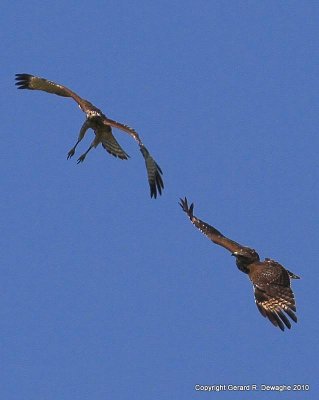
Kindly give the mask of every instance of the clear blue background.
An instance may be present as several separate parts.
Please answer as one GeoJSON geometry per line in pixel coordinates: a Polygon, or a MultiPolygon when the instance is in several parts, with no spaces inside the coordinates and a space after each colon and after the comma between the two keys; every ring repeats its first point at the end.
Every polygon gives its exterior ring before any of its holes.
{"type": "MultiPolygon", "coordinates": [[[[0,398],[7,400],[193,399],[202,398],[238,399],[249,398],[318,398],[318,131],[319,3],[315,1],[53,1],[2,1],[1,22],[1,297],[1,351],[0,398]],[[303,278],[293,282],[299,320],[290,331],[280,332],[260,315],[254,303],[252,287],[247,277],[239,271],[227,251],[211,243],[192,226],[178,206],[178,198],[186,195],[195,205],[195,213],[230,237],[259,251],[262,257],[272,257],[303,278]],[[158,200],[150,200],[143,159],[134,140],[117,130],[116,137],[131,157],[127,162],[110,157],[101,147],[91,152],[83,164],[65,160],[85,118],[73,101],[44,93],[15,90],[13,74],[26,72],[63,83],[101,108],[108,116],[135,127],[164,172],[165,192],[158,200]],[[194,390],[195,384],[296,384],[310,384],[309,393],[203,393],[194,390]]],[[[77,151],[78,156],[87,148],[93,136],[91,130],[77,151]]]]}

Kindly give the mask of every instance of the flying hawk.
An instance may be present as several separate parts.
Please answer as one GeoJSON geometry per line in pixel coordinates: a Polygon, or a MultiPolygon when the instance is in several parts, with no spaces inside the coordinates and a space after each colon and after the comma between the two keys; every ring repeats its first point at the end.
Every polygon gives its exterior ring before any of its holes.
{"type": "Polygon", "coordinates": [[[121,159],[126,159],[129,157],[116,140],[112,133],[112,127],[119,129],[129,134],[138,144],[145,161],[150,189],[150,196],[156,198],[158,193],[161,195],[164,187],[163,181],[161,176],[162,170],[152,157],[147,149],[142,142],[138,134],[133,128],[108,118],[101,111],[88,101],[82,98],[66,87],[46,79],[27,74],[16,74],[16,84],[19,89],[39,90],[65,97],[70,97],[77,102],[80,108],[86,115],[86,120],[82,126],[76,143],[72,149],[68,152],[67,159],[71,158],[74,154],[77,146],[83,138],[89,127],[95,132],[95,137],[87,151],[78,158],[78,163],[83,162],[87,154],[92,148],[96,148],[100,143],[112,155],[121,159]]]}
{"type": "Polygon", "coordinates": [[[253,249],[241,245],[226,237],[216,229],[193,215],[194,204],[189,205],[186,196],[185,199],[180,199],[180,205],[191,221],[196,227],[212,241],[230,251],[232,255],[236,257],[236,265],[240,270],[248,275],[253,285],[256,305],[261,314],[265,317],[269,319],[272,324],[284,331],[285,326],[290,330],[291,324],[285,313],[295,322],[297,322],[295,301],[293,293],[290,286],[290,279],[300,279],[299,277],[286,269],[281,265],[275,261],[268,258],[261,262],[257,252],[253,249]]]}

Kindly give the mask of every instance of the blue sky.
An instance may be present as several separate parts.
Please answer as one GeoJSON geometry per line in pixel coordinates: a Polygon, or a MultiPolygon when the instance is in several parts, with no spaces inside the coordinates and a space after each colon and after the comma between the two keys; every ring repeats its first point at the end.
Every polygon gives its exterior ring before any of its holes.
{"type": "MultiPolygon", "coordinates": [[[[31,1],[4,2],[0,19],[2,30],[2,68],[1,247],[1,355],[0,394],[5,400],[195,399],[204,397],[230,399],[248,398],[238,391],[206,394],[194,390],[195,385],[310,384],[309,393],[248,393],[252,398],[318,398],[318,278],[317,255],[318,231],[318,33],[319,4],[314,1],[185,1],[181,2],[119,1],[31,1]],[[256,248],[262,257],[272,257],[303,278],[293,282],[299,320],[290,331],[280,332],[261,316],[254,303],[252,287],[247,277],[239,271],[227,251],[211,243],[192,226],[177,204],[182,195],[195,202],[195,214],[240,243],[256,248]],[[14,85],[14,73],[32,73],[66,85],[103,110],[106,115],[134,127],[164,171],[165,192],[161,198],[150,200],[144,164],[135,142],[120,131],[113,132],[131,158],[127,161],[116,160],[101,148],[91,151],[83,164],[77,166],[75,158],[66,161],[66,155],[74,143],[85,117],[73,101],[41,92],[17,91],[14,85]]],[[[93,136],[91,131],[78,149],[78,156],[87,148],[93,136]]]]}

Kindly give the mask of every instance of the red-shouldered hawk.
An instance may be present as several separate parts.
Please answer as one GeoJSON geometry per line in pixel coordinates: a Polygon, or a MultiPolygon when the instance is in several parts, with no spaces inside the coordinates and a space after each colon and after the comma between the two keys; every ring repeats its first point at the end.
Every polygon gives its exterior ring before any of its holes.
{"type": "Polygon", "coordinates": [[[145,161],[150,189],[150,196],[156,198],[158,192],[161,196],[164,186],[163,181],[161,176],[162,170],[152,157],[142,142],[138,134],[133,128],[108,118],[101,111],[88,101],[82,98],[66,87],[46,79],[27,74],[16,74],[16,84],[19,89],[39,90],[65,97],[70,97],[74,99],[82,110],[86,115],[86,120],[82,126],[76,144],[68,153],[67,159],[71,158],[74,154],[77,146],[83,138],[87,130],[90,128],[94,131],[95,137],[87,151],[78,158],[78,163],[83,162],[87,154],[92,148],[96,148],[100,143],[110,154],[121,159],[126,159],[129,157],[116,140],[112,133],[112,127],[119,129],[127,133],[136,140],[145,161]]]}
{"type": "Polygon", "coordinates": [[[299,277],[286,269],[281,265],[275,261],[268,258],[261,262],[257,252],[253,249],[243,246],[232,240],[226,237],[216,229],[193,215],[194,204],[192,203],[189,207],[186,197],[180,200],[180,205],[191,221],[199,230],[215,243],[225,248],[230,251],[232,255],[236,257],[236,262],[237,266],[240,270],[248,275],[253,285],[256,305],[261,314],[272,322],[272,324],[284,331],[285,326],[290,330],[291,324],[286,314],[295,322],[297,322],[295,301],[293,292],[290,286],[290,279],[299,279],[299,277]]]}

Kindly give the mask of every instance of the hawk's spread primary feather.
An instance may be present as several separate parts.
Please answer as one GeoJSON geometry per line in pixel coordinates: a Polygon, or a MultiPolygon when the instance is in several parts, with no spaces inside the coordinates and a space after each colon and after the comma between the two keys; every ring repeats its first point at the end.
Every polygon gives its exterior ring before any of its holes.
{"type": "Polygon", "coordinates": [[[70,89],[64,86],[48,80],[28,74],[16,74],[16,84],[19,89],[39,90],[65,97],[70,97],[74,99],[85,114],[87,118],[81,128],[77,142],[67,155],[70,159],[74,154],[77,146],[83,138],[87,130],[91,128],[95,134],[95,138],[86,152],[79,157],[78,162],[83,162],[87,154],[91,149],[96,147],[101,143],[104,148],[112,155],[121,159],[126,159],[129,157],[116,140],[112,133],[112,127],[119,129],[127,133],[138,143],[146,165],[151,197],[156,198],[158,193],[161,194],[164,187],[161,169],[152,157],[142,142],[137,132],[131,127],[108,118],[100,110],[87,100],[83,99],[70,89]]]}
{"type": "Polygon", "coordinates": [[[253,285],[256,305],[261,314],[269,319],[272,323],[283,331],[286,326],[289,330],[291,326],[290,320],[286,317],[289,316],[294,322],[298,322],[295,314],[296,310],[294,295],[290,286],[290,279],[299,279],[299,277],[287,270],[281,265],[275,261],[268,258],[261,262],[257,252],[253,249],[241,245],[225,236],[216,229],[205,222],[199,219],[193,214],[194,204],[189,205],[185,196],[185,199],[180,199],[180,205],[191,221],[199,230],[215,243],[229,250],[236,258],[236,263],[238,268],[245,273],[247,273],[253,285]]]}

